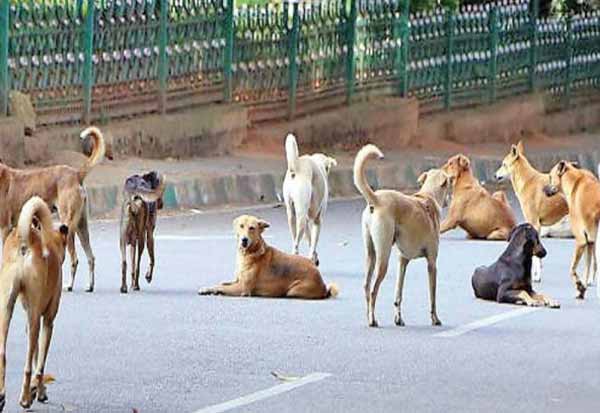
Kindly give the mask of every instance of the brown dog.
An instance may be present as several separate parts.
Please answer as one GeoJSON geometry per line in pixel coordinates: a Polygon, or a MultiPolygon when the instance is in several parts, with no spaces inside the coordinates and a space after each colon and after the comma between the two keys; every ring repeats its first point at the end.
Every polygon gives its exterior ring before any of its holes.
{"type": "MultiPolygon", "coordinates": [[[[540,233],[542,226],[552,226],[561,220],[568,212],[568,206],[564,196],[558,193],[550,198],[541,193],[549,178],[549,174],[541,173],[530,164],[525,156],[522,142],[520,140],[517,145],[512,145],[510,151],[504,158],[501,166],[495,173],[496,180],[500,182],[510,177],[512,185],[526,220],[540,233]]],[[[534,256],[532,268],[532,281],[541,282],[541,260],[534,256]]]]}
{"type": "Polygon", "coordinates": [[[473,175],[469,159],[460,153],[450,158],[441,169],[454,178],[454,187],[447,217],[442,221],[440,232],[444,233],[458,226],[467,232],[469,237],[477,239],[500,240],[506,240],[516,224],[516,219],[503,191],[498,191],[491,195],[477,180],[473,175]]]}
{"type": "Polygon", "coordinates": [[[27,200],[34,196],[40,196],[49,206],[56,206],[61,221],[67,224],[70,230],[68,240],[68,249],[71,260],[71,281],[66,290],[72,291],[78,263],[74,240],[75,233],[77,234],[87,257],[89,268],[89,284],[86,291],[92,292],[94,288],[94,265],[95,259],[91,249],[89,237],[87,198],[83,182],[85,178],[94,166],[101,162],[105,155],[106,149],[103,137],[99,129],[91,127],[81,132],[81,138],[91,137],[95,145],[91,155],[81,168],[77,169],[64,165],[28,170],[14,169],[0,164],[0,226],[3,242],[6,238],[10,230],[14,225],[21,209],[27,200]]]}
{"type": "MultiPolygon", "coordinates": [[[[597,260],[595,248],[600,217],[600,182],[591,172],[577,168],[574,164],[565,161],[561,161],[550,170],[549,184],[543,190],[547,196],[552,197],[560,192],[564,194],[569,208],[569,215],[571,227],[576,243],[575,251],[570,268],[571,277],[577,291],[576,298],[583,299],[590,280],[596,278],[597,266],[597,260]],[[576,271],[579,262],[584,252],[586,253],[585,285],[579,278],[576,271]]],[[[597,294],[600,299],[600,284],[597,288],[597,294]]]]}
{"type": "Polygon", "coordinates": [[[5,403],[6,342],[11,318],[18,297],[27,313],[29,340],[20,403],[23,408],[30,408],[36,391],[38,401],[45,402],[47,398],[44,383],[44,369],[52,336],[53,326],[60,302],[62,283],[62,269],[67,241],[68,229],[65,225],[61,225],[58,230],[54,229],[49,208],[41,198],[35,196],[26,202],[20,215],[16,229],[12,230],[4,242],[0,275],[0,409],[1,412],[5,403]],[[35,381],[34,388],[31,388],[32,366],[36,360],[35,381]],[[41,322],[42,324],[41,339],[39,335],[41,322]]]}
{"type": "Polygon", "coordinates": [[[263,231],[270,226],[266,221],[248,215],[243,215],[234,220],[233,226],[236,234],[238,249],[236,267],[236,281],[223,283],[213,288],[199,290],[200,295],[254,296],[269,297],[281,297],[311,299],[323,299],[337,296],[338,288],[333,284],[326,286],[318,269],[312,261],[307,258],[296,255],[287,254],[267,245],[262,236],[263,231]]]}
{"type": "Polygon", "coordinates": [[[155,264],[154,243],[154,232],[156,224],[157,212],[162,206],[162,198],[165,187],[165,177],[153,171],[144,175],[135,175],[127,179],[123,195],[123,202],[121,211],[120,230],[120,246],[122,266],[122,274],[121,293],[127,293],[126,274],[127,270],[126,247],[130,245],[131,261],[131,288],[136,291],[140,290],[139,282],[140,264],[144,249],[147,244],[150,261],[149,267],[145,277],[147,282],[151,283],[155,264]]]}

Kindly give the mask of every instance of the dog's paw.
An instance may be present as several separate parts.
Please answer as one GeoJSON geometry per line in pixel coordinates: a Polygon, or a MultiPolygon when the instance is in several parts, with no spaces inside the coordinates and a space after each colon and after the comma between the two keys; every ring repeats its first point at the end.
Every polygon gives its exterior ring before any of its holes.
{"type": "Polygon", "coordinates": [[[148,284],[151,284],[152,280],[152,274],[148,273],[145,276],[145,278],[148,284]]]}
{"type": "Polygon", "coordinates": [[[544,305],[543,301],[533,300],[527,303],[527,305],[531,307],[539,307],[544,305]]]}
{"type": "Polygon", "coordinates": [[[73,287],[71,286],[66,286],[63,288],[65,292],[71,292],[73,291],[73,287]]]}
{"type": "Polygon", "coordinates": [[[0,396],[0,412],[2,412],[5,406],[6,399],[4,394],[3,394],[1,395],[0,396]]]}
{"type": "Polygon", "coordinates": [[[32,399],[30,394],[29,397],[23,396],[21,396],[19,403],[20,406],[25,409],[29,409],[32,405],[32,399]]]}
{"type": "Polygon", "coordinates": [[[400,314],[396,314],[394,318],[394,322],[396,326],[400,326],[401,327],[405,326],[405,324],[400,314]]]}
{"type": "Polygon", "coordinates": [[[561,305],[559,304],[561,303],[555,300],[550,300],[547,305],[548,305],[549,308],[555,309],[559,309],[561,305]]]}
{"type": "Polygon", "coordinates": [[[92,286],[88,286],[85,290],[86,293],[93,293],[94,289],[94,287],[92,286]]]}
{"type": "Polygon", "coordinates": [[[576,285],[577,293],[575,298],[578,299],[584,299],[586,290],[586,288],[582,282],[581,281],[577,281],[576,285]]]}
{"type": "Polygon", "coordinates": [[[122,286],[120,289],[120,292],[123,294],[127,294],[128,290],[126,286],[122,286]]]}
{"type": "Polygon", "coordinates": [[[435,315],[433,316],[432,317],[432,326],[441,326],[442,324],[441,320],[435,315]]]}
{"type": "Polygon", "coordinates": [[[140,291],[140,289],[139,285],[134,285],[136,286],[132,286],[132,290],[135,291],[140,291]]]}
{"type": "Polygon", "coordinates": [[[198,295],[213,295],[215,294],[214,290],[213,290],[209,288],[205,288],[207,289],[202,289],[198,290],[198,295]]]}
{"type": "Polygon", "coordinates": [[[373,327],[375,328],[379,327],[378,322],[374,319],[369,322],[369,327],[373,327]]]}

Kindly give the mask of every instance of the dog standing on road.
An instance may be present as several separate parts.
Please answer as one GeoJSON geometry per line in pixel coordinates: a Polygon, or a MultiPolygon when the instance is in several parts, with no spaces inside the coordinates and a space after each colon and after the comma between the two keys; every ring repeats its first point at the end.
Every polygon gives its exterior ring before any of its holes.
{"type": "Polygon", "coordinates": [[[516,219],[504,192],[499,190],[492,195],[477,181],[472,172],[470,162],[466,156],[461,154],[451,157],[441,169],[446,173],[454,178],[454,186],[448,214],[441,224],[441,230],[442,234],[458,226],[467,232],[470,237],[475,239],[506,240],[512,229],[516,224],[516,219]]]}
{"type": "Polygon", "coordinates": [[[11,231],[4,242],[0,275],[0,409],[2,411],[5,403],[6,345],[10,323],[17,298],[19,298],[27,314],[28,333],[29,337],[20,403],[25,410],[31,406],[36,392],[38,401],[45,402],[47,398],[44,382],[44,369],[52,336],[54,321],[59,308],[62,288],[62,269],[69,230],[66,225],[61,225],[58,229],[54,229],[49,208],[41,198],[33,197],[24,204],[18,220],[17,227],[11,231]],[[35,381],[32,389],[31,383],[33,366],[35,369],[35,381]],[[42,325],[40,337],[40,322],[42,325]]]}
{"type": "Polygon", "coordinates": [[[154,233],[157,217],[157,210],[162,208],[162,198],[165,186],[165,177],[153,171],[143,175],[133,175],[126,180],[123,196],[120,224],[120,245],[122,268],[122,274],[121,293],[127,293],[126,274],[127,270],[126,247],[130,245],[131,265],[131,288],[135,291],[140,291],[139,278],[141,259],[146,243],[150,260],[149,267],[145,277],[148,283],[151,283],[155,264],[154,233]]]}
{"type": "Polygon", "coordinates": [[[423,184],[420,191],[411,196],[392,190],[374,190],[369,186],[366,176],[366,164],[369,159],[384,158],[382,153],[375,145],[366,145],[357,154],[354,164],[354,184],[368,203],[362,215],[362,228],[366,257],[366,271],[364,289],[367,308],[368,326],[378,327],[375,315],[375,308],[378,291],[387,271],[392,247],[396,244],[399,254],[399,267],[395,293],[395,325],[404,326],[401,314],[402,293],[407,266],[410,260],[422,257],[426,259],[429,279],[430,310],[432,325],[441,325],[436,308],[437,259],[439,244],[439,229],[440,209],[444,204],[452,180],[450,176],[439,170],[431,170],[419,179],[423,184]],[[371,290],[371,283],[374,272],[377,278],[371,290]]]}
{"type": "Polygon", "coordinates": [[[540,259],[546,256],[546,251],[540,241],[538,232],[531,224],[527,223],[516,226],[509,237],[509,245],[497,261],[489,267],[483,266],[476,269],[472,278],[472,286],[476,297],[482,299],[496,301],[500,303],[523,304],[529,306],[548,306],[552,308],[559,308],[561,304],[543,294],[537,293],[533,290],[531,282],[532,261],[535,256],[540,259]]]}
{"type": "MultiPolygon", "coordinates": [[[[14,169],[0,164],[0,226],[3,242],[6,238],[11,228],[15,225],[21,209],[27,200],[34,196],[39,196],[51,207],[56,206],[61,221],[69,227],[68,249],[71,260],[71,280],[67,287],[67,291],[72,291],[74,283],[78,262],[75,246],[74,237],[76,233],[86,254],[89,267],[89,282],[86,292],[93,292],[95,281],[94,271],[95,261],[89,240],[87,194],[83,184],[84,180],[93,167],[102,161],[106,152],[106,148],[103,136],[99,129],[94,127],[89,127],[80,134],[81,138],[91,137],[94,143],[91,155],[79,169],[64,165],[60,165],[29,170],[14,169]]],[[[111,158],[110,153],[106,157],[111,158]]]]}
{"type": "Polygon", "coordinates": [[[290,134],[286,137],[285,147],[288,166],[283,185],[283,193],[293,245],[293,254],[299,254],[299,245],[304,235],[308,238],[310,249],[309,256],[315,264],[320,265],[316,250],[322,222],[327,206],[329,194],[328,177],[330,171],[333,166],[337,166],[336,160],[323,154],[316,154],[299,156],[297,141],[294,135],[290,134]]]}
{"type": "Polygon", "coordinates": [[[280,297],[310,299],[323,299],[338,296],[338,287],[334,284],[326,286],[318,269],[311,260],[300,256],[287,254],[267,245],[262,236],[263,231],[269,227],[269,223],[265,221],[249,215],[242,215],[234,220],[233,227],[236,234],[237,249],[236,272],[235,282],[225,282],[215,287],[199,290],[200,295],[252,296],[269,297],[280,297]]]}
{"type": "MultiPolygon", "coordinates": [[[[598,224],[600,220],[600,182],[591,172],[578,168],[573,164],[563,160],[553,167],[549,175],[549,184],[543,190],[547,197],[552,197],[561,192],[565,197],[568,204],[570,222],[576,245],[574,254],[570,268],[570,275],[577,291],[576,298],[583,299],[589,282],[596,278],[597,268],[596,244],[598,232],[598,224]],[[579,278],[576,271],[579,261],[585,251],[586,257],[585,279],[583,283],[579,278]]],[[[600,299],[600,282],[597,286],[597,294],[600,299]]]]}
{"type": "MultiPolygon", "coordinates": [[[[522,142],[520,140],[517,145],[512,145],[510,151],[504,158],[501,166],[495,173],[496,180],[500,182],[510,177],[512,185],[526,220],[540,233],[542,226],[551,226],[555,224],[568,214],[568,206],[564,196],[558,193],[551,197],[544,196],[542,189],[548,184],[549,174],[541,173],[530,164],[525,156],[522,142]]],[[[541,282],[541,260],[534,256],[532,274],[532,281],[541,282]]]]}

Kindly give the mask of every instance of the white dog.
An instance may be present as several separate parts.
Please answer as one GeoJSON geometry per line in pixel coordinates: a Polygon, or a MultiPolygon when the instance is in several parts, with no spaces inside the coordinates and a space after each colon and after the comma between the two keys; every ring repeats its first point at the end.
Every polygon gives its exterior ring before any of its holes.
{"type": "Polygon", "coordinates": [[[283,185],[283,193],[293,245],[293,253],[298,255],[300,242],[303,236],[307,237],[310,249],[309,256],[317,266],[319,262],[316,250],[319,237],[322,220],[326,209],[329,195],[328,176],[332,167],[338,165],[335,159],[319,153],[311,155],[299,156],[297,141],[294,135],[288,134],[285,144],[286,155],[288,166],[283,185]]]}

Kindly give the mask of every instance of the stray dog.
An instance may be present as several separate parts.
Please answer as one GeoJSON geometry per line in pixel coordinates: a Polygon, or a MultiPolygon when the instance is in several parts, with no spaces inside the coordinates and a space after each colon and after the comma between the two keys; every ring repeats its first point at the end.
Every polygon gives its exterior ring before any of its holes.
{"type": "Polygon", "coordinates": [[[396,245],[399,252],[399,269],[395,292],[394,306],[396,306],[395,325],[404,326],[401,314],[402,293],[407,266],[410,260],[422,257],[426,259],[429,279],[430,311],[432,325],[441,325],[436,309],[437,258],[439,243],[439,231],[440,209],[444,204],[452,179],[449,175],[439,170],[432,170],[421,176],[419,180],[423,182],[421,190],[411,196],[392,190],[373,190],[368,183],[365,170],[367,161],[374,158],[383,159],[383,153],[376,146],[368,144],[357,153],[354,164],[354,184],[368,203],[362,214],[362,228],[366,257],[366,271],[364,289],[367,307],[368,326],[378,327],[375,315],[375,305],[380,286],[387,272],[392,245],[396,245]],[[374,271],[377,276],[371,291],[371,282],[374,271]]]}
{"type": "Polygon", "coordinates": [[[460,153],[450,158],[441,169],[454,178],[454,188],[448,214],[441,224],[441,230],[442,234],[458,226],[467,232],[468,236],[475,239],[506,240],[512,229],[516,224],[516,219],[511,209],[504,191],[498,191],[491,195],[477,180],[473,175],[469,159],[460,153]]]}
{"type": "Polygon", "coordinates": [[[316,250],[323,217],[326,210],[329,195],[328,176],[332,167],[338,165],[335,159],[322,154],[304,155],[300,157],[295,135],[289,134],[286,139],[285,146],[288,166],[283,185],[283,194],[288,218],[288,222],[294,246],[293,253],[298,255],[300,242],[305,234],[308,239],[310,249],[309,256],[315,264],[320,265],[316,250]]]}
{"type": "Polygon", "coordinates": [[[121,293],[127,293],[126,276],[127,267],[126,252],[126,246],[130,245],[131,265],[131,288],[136,291],[140,290],[139,282],[140,264],[145,245],[147,245],[150,262],[145,278],[149,284],[152,280],[155,262],[154,247],[154,232],[157,216],[157,210],[162,208],[162,198],[165,186],[165,177],[153,171],[143,175],[133,175],[126,180],[123,195],[123,202],[121,210],[120,231],[120,245],[122,268],[122,274],[121,293]]]}
{"type": "MultiPolygon", "coordinates": [[[[554,196],[559,192],[563,193],[568,203],[571,229],[575,238],[576,247],[570,268],[571,277],[577,291],[576,298],[583,299],[588,285],[596,278],[597,268],[597,260],[595,247],[598,231],[598,223],[600,219],[600,182],[591,172],[578,168],[572,163],[562,160],[550,170],[549,184],[542,189],[546,195],[550,197],[554,196]],[[584,252],[586,253],[585,285],[579,278],[576,271],[579,262],[584,252]]],[[[600,299],[600,282],[597,286],[597,294],[600,299]]]]}
{"type": "Polygon", "coordinates": [[[40,197],[33,197],[24,204],[16,229],[11,231],[4,242],[0,277],[0,412],[5,405],[6,344],[10,323],[17,298],[19,298],[27,314],[28,330],[29,339],[20,401],[20,405],[26,409],[31,406],[36,392],[38,401],[45,402],[47,398],[44,382],[44,370],[53,330],[54,321],[59,308],[62,285],[62,267],[69,232],[67,226],[61,225],[58,229],[54,229],[49,208],[40,197]],[[34,387],[31,386],[33,362],[36,362],[34,387]],[[40,322],[42,329],[40,338],[40,322]]]}
{"type": "Polygon", "coordinates": [[[89,135],[95,144],[91,155],[80,168],[76,169],[66,165],[60,165],[30,170],[18,170],[0,164],[0,196],[3,200],[0,204],[0,226],[3,242],[14,225],[25,202],[34,196],[40,196],[51,208],[56,206],[61,221],[69,227],[68,249],[71,260],[71,281],[66,290],[71,292],[74,284],[78,261],[75,248],[74,237],[76,233],[86,254],[89,267],[89,282],[86,292],[92,292],[94,288],[94,267],[95,259],[92,252],[89,238],[87,194],[83,184],[85,178],[94,166],[101,162],[105,155],[106,149],[104,140],[100,130],[92,126],[84,130],[80,135],[83,140],[89,135]]]}
{"type": "Polygon", "coordinates": [[[268,222],[252,216],[242,215],[234,220],[233,225],[237,240],[236,278],[234,282],[226,282],[212,288],[199,290],[200,295],[252,296],[269,297],[281,297],[311,299],[323,299],[338,296],[338,287],[334,284],[326,286],[318,269],[311,260],[300,256],[287,254],[267,245],[262,236],[263,231],[270,226],[268,222]]]}
{"type": "Polygon", "coordinates": [[[532,259],[535,257],[542,258],[546,256],[546,251],[540,241],[537,230],[530,223],[524,223],[514,228],[509,238],[509,244],[506,249],[496,262],[489,267],[483,266],[476,269],[472,277],[472,286],[476,297],[482,299],[496,301],[500,303],[521,304],[529,306],[548,306],[552,308],[560,308],[560,304],[543,294],[537,293],[533,290],[531,282],[532,259]]]}

